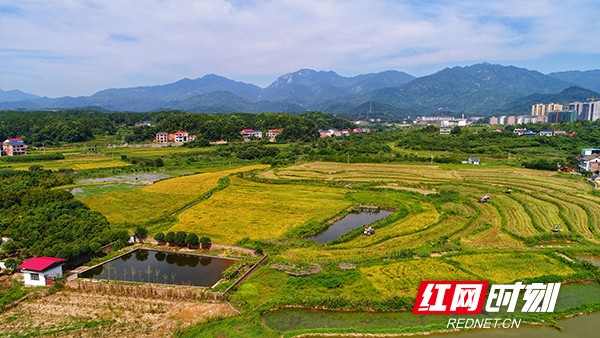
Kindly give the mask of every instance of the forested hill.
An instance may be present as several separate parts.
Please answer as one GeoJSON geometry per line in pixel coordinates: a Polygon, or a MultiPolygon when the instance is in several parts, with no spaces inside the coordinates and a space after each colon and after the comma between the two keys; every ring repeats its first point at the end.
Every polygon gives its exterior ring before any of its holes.
{"type": "Polygon", "coordinates": [[[328,114],[316,112],[297,114],[273,113],[249,114],[200,114],[176,112],[140,113],[113,113],[74,110],[61,112],[16,112],[10,111],[0,112],[0,140],[12,137],[22,137],[27,144],[36,146],[88,141],[98,136],[113,135],[127,142],[139,142],[153,139],[158,131],[171,132],[183,130],[199,137],[199,142],[206,142],[218,140],[241,140],[240,130],[248,128],[264,131],[274,128],[283,129],[283,133],[277,139],[283,141],[311,141],[318,137],[318,128],[345,128],[353,126],[350,120],[328,114]],[[150,121],[153,126],[143,127],[135,127],[136,122],[150,121]]]}
{"type": "Polygon", "coordinates": [[[91,254],[100,252],[102,245],[115,241],[126,241],[128,237],[126,230],[112,231],[105,217],[98,213],[90,211],[85,205],[78,201],[68,192],[64,190],[53,190],[52,187],[72,183],[69,173],[55,173],[32,165],[29,171],[20,171],[4,170],[0,171],[0,234],[12,238],[12,243],[8,245],[3,245],[2,255],[11,255],[19,253],[21,257],[45,255],[70,259],[83,255],[91,254]]]}

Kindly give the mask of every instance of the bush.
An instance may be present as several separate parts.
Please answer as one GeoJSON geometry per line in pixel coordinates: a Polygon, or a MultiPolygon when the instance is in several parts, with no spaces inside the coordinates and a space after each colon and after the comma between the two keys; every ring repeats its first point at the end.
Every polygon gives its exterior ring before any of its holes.
{"type": "Polygon", "coordinates": [[[262,247],[259,246],[255,248],[254,252],[257,256],[258,255],[262,256],[264,253],[262,247]]]}
{"type": "Polygon", "coordinates": [[[174,239],[174,243],[178,246],[182,246],[184,245],[186,241],[187,233],[184,231],[179,231],[175,233],[174,239]]]}
{"type": "Polygon", "coordinates": [[[200,238],[200,242],[203,249],[210,249],[211,245],[212,247],[212,242],[210,238],[205,236],[200,238]]]}
{"type": "Polygon", "coordinates": [[[65,159],[64,155],[60,153],[56,153],[58,154],[37,155],[15,156],[11,157],[7,156],[3,156],[1,159],[2,161],[14,163],[15,162],[32,162],[39,161],[60,160],[65,159]]]}
{"type": "Polygon", "coordinates": [[[164,242],[165,240],[165,234],[162,232],[156,233],[154,237],[156,241],[160,242],[164,242]]]}
{"type": "Polygon", "coordinates": [[[185,242],[190,248],[195,247],[197,247],[199,243],[199,239],[197,235],[194,233],[188,233],[186,237],[185,242]]]}
{"type": "Polygon", "coordinates": [[[558,168],[556,161],[544,159],[538,159],[534,161],[522,162],[523,167],[531,169],[544,170],[552,171],[556,171],[558,168]]]}
{"type": "Polygon", "coordinates": [[[166,242],[167,242],[171,245],[175,244],[175,233],[172,231],[171,231],[167,233],[165,237],[166,242]]]}
{"type": "Polygon", "coordinates": [[[140,226],[137,226],[135,229],[134,233],[136,237],[137,238],[141,241],[142,241],[146,238],[148,234],[148,230],[144,227],[140,226]]]}

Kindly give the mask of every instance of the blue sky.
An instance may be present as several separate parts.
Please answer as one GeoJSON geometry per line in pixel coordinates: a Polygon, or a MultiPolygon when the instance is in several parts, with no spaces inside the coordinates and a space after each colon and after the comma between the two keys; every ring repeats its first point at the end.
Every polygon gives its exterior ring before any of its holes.
{"type": "Polygon", "coordinates": [[[446,67],[468,65],[484,61],[506,65],[513,65],[543,72],[600,69],[600,0],[553,1],[519,0],[438,0],[428,1],[406,0],[167,0],[0,0],[0,90],[17,89],[49,97],[90,95],[102,89],[171,83],[185,77],[196,78],[212,73],[265,87],[282,74],[304,68],[336,71],[339,75],[349,76],[392,69],[404,71],[415,76],[428,75],[446,67]]]}

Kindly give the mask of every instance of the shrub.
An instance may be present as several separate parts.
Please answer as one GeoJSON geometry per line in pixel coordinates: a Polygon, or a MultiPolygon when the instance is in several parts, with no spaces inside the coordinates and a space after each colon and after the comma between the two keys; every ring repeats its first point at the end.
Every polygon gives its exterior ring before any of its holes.
{"type": "Polygon", "coordinates": [[[185,245],[187,234],[185,231],[179,231],[175,233],[174,239],[174,243],[179,246],[181,246],[185,245]]]}
{"type": "Polygon", "coordinates": [[[160,242],[164,242],[165,240],[165,234],[162,232],[158,232],[160,233],[155,234],[155,237],[154,235],[155,240],[159,242],[160,244],[160,242]]]}
{"type": "Polygon", "coordinates": [[[210,249],[212,242],[210,238],[205,236],[204,236],[200,238],[200,242],[203,249],[210,249]]]}
{"type": "Polygon", "coordinates": [[[197,235],[194,233],[188,233],[186,237],[185,242],[190,248],[195,247],[197,247],[199,243],[199,239],[197,235]]]}
{"type": "Polygon", "coordinates": [[[172,231],[171,231],[167,233],[165,237],[166,242],[167,242],[171,245],[175,244],[175,233],[172,231]]]}

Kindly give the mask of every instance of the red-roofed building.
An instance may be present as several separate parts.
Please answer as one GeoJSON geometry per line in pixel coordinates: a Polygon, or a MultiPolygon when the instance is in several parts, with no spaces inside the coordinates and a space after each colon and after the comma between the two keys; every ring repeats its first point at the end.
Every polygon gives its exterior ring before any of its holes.
{"type": "Polygon", "coordinates": [[[18,138],[10,138],[5,140],[2,144],[2,152],[8,156],[12,156],[25,155],[27,152],[27,146],[22,139],[18,138]]]}
{"type": "Polygon", "coordinates": [[[17,267],[22,270],[24,277],[24,282],[25,286],[40,286],[53,285],[53,279],[62,277],[63,272],[62,267],[66,259],[43,256],[41,257],[31,258],[17,267]]]}

